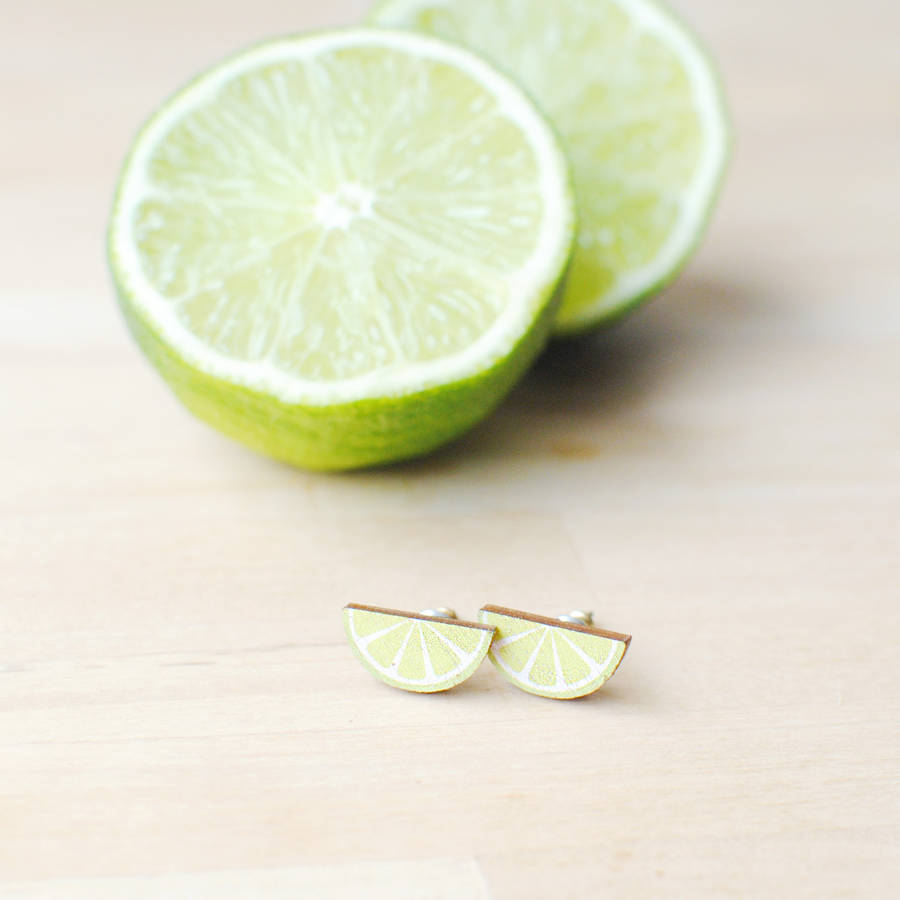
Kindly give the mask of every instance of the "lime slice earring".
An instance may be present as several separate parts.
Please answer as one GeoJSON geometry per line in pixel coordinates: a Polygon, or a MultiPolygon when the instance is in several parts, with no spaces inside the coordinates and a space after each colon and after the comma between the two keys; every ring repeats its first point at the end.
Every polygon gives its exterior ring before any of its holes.
{"type": "Polygon", "coordinates": [[[489,652],[489,658],[500,674],[521,690],[544,697],[556,699],[571,699],[587,695],[599,689],[618,668],[630,644],[631,636],[595,628],[591,613],[578,610],[554,619],[526,612],[488,605],[480,610],[478,620],[496,630],[489,652]]]}
{"type": "Polygon", "coordinates": [[[454,611],[446,608],[428,609],[418,613],[352,604],[343,609],[344,628],[352,648],[365,667],[378,679],[393,687],[412,692],[431,693],[448,690],[469,678],[484,660],[494,635],[493,625],[460,620],[454,611]]]}

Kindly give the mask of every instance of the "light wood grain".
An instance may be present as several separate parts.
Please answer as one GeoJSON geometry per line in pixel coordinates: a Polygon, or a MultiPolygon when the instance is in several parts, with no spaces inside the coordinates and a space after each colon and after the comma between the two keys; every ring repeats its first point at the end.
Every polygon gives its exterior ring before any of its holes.
{"type": "Polygon", "coordinates": [[[114,176],[132,131],[156,102],[204,64],[265,35],[358,19],[365,2],[43,2],[0,11],[0,414],[3,460],[0,517],[0,897],[415,897],[419,898],[894,897],[900,878],[900,263],[900,175],[898,6],[885,0],[730,3],[684,0],[678,6],[714,46],[726,72],[739,138],[734,168],[708,241],[680,283],[622,327],[585,345],[554,350],[490,421],[453,448],[418,464],[340,477],[303,474],[254,456],[188,417],[126,337],[104,270],[101,239],[114,176]],[[361,669],[344,643],[338,610],[349,601],[407,608],[448,605],[470,616],[485,602],[548,613],[591,607],[599,625],[635,635],[626,663],[602,691],[584,702],[556,703],[518,693],[486,667],[449,695],[413,696],[385,688],[361,669]]]}

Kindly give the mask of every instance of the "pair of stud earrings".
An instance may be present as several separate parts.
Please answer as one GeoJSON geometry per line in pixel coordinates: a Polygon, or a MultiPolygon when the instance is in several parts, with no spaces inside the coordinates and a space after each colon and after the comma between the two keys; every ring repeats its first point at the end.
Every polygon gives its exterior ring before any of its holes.
{"type": "Polygon", "coordinates": [[[424,693],[445,691],[468,679],[487,656],[505,679],[526,692],[554,699],[568,699],[584,696],[598,690],[617,669],[629,645],[632,636],[595,628],[591,612],[576,611],[555,619],[487,604],[479,612],[479,622],[460,620],[454,611],[446,608],[428,609],[418,613],[351,604],[343,610],[344,626],[350,645],[365,667],[380,680],[402,690],[424,693]]]}

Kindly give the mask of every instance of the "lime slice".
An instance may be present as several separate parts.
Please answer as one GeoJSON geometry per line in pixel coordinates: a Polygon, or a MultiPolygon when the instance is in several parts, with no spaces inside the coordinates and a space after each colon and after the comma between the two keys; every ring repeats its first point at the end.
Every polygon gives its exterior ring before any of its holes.
{"type": "Polygon", "coordinates": [[[447,690],[467,679],[480,665],[488,651],[494,631],[490,626],[457,620],[351,604],[344,608],[344,625],[347,636],[356,654],[371,673],[389,685],[409,691],[429,693],[447,690]]]}
{"type": "Polygon", "coordinates": [[[479,621],[495,629],[495,636],[489,652],[490,659],[503,676],[522,690],[548,698],[569,699],[586,695],[600,688],[617,669],[630,643],[630,636],[495,606],[484,606],[479,614],[479,621]]]}
{"type": "Polygon", "coordinates": [[[356,29],[282,39],[252,48],[210,69],[163,105],[137,137],[120,179],[109,232],[110,263],[127,320],[143,349],[188,408],[233,437],[276,457],[315,468],[334,469],[380,463],[426,452],[466,430],[500,401],[544,343],[555,311],[554,299],[572,248],[574,213],[567,161],[548,124],[516,85],[466,49],[413,33],[356,29]]]}
{"type": "Polygon", "coordinates": [[[570,279],[556,327],[558,333],[571,333],[615,319],[674,277],[698,242],[711,209],[728,155],[729,130],[718,80],[709,58],[689,30],[653,0],[385,0],[371,13],[373,23],[409,27],[457,41],[479,51],[518,78],[533,93],[558,128],[572,158],[581,229],[570,279]]]}

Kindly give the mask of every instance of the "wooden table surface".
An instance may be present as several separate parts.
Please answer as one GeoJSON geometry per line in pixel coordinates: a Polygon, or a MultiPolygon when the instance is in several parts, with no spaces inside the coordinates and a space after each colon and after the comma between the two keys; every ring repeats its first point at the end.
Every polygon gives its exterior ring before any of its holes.
{"type": "Polygon", "coordinates": [[[262,36],[359,19],[366,0],[124,3],[107,0],[45,0],[0,11],[0,414],[3,460],[0,505],[0,896],[22,898],[418,898],[895,897],[900,876],[900,168],[898,6],[885,0],[763,0],[750,4],[681,0],[677,6],[713,45],[726,73],[739,139],[730,179],[707,242],[679,283],[621,327],[584,345],[553,350],[492,419],[451,449],[419,463],[341,477],[306,474],[253,455],[188,416],[135,349],[114,306],[101,241],[115,174],[134,128],[158,101],[200,67],[262,36]],[[628,658],[608,687],[587,701],[556,703],[518,693],[486,667],[448,695],[412,696],[383,687],[360,668],[343,640],[339,611],[347,601],[396,606],[448,605],[470,615],[485,601],[548,613],[588,606],[603,625],[635,635],[628,658]]]}

